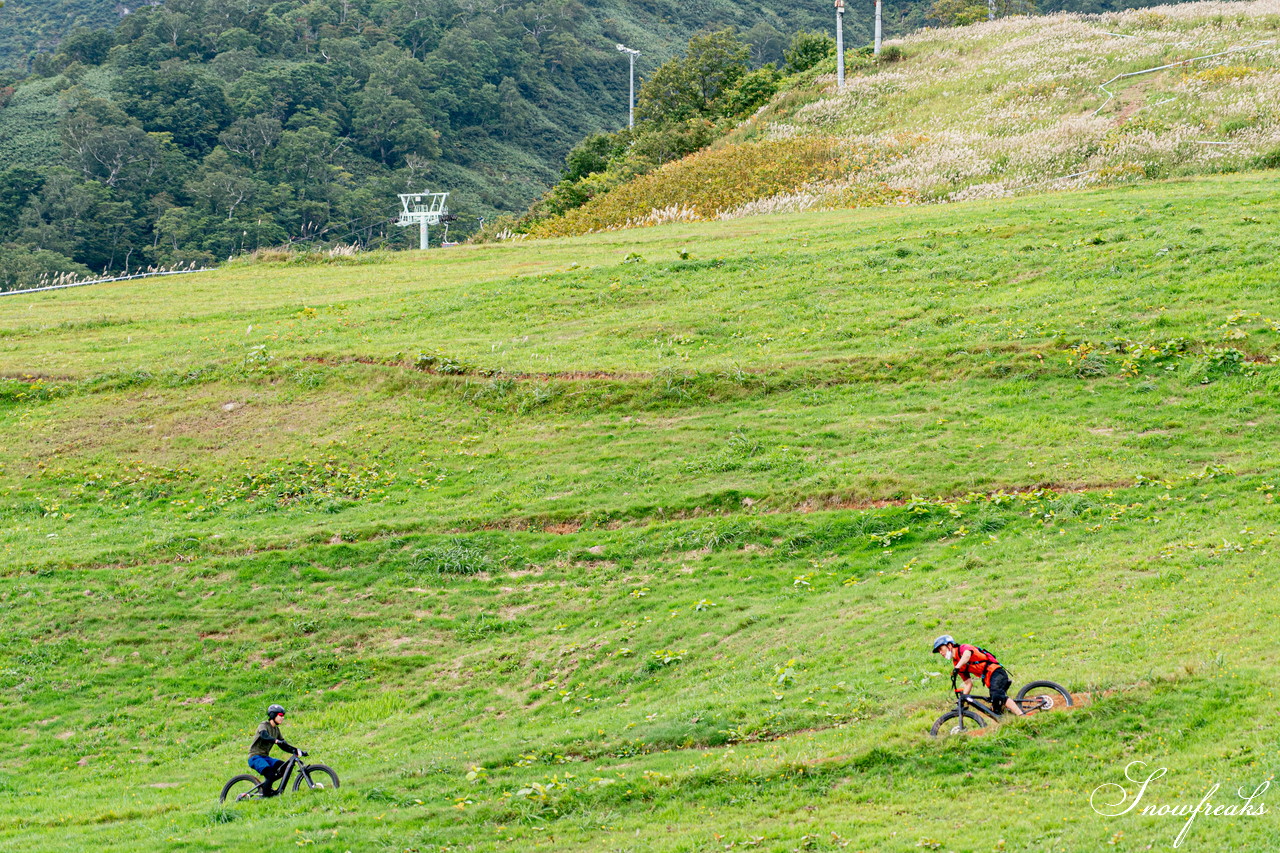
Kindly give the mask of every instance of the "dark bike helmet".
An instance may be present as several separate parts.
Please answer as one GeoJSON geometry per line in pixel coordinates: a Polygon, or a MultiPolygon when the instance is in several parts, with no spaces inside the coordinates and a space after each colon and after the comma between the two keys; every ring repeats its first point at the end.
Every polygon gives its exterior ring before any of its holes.
{"type": "Polygon", "coordinates": [[[267,719],[273,719],[277,714],[286,714],[286,709],[279,704],[271,704],[267,710],[267,719]]]}
{"type": "Polygon", "coordinates": [[[942,635],[935,640],[933,644],[933,653],[937,653],[942,646],[949,644],[956,645],[956,642],[951,635],[942,635]]]}

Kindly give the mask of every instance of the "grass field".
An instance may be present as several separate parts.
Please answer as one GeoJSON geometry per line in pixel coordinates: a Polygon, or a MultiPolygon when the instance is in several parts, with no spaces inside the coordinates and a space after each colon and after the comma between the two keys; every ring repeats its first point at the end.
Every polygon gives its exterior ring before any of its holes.
{"type": "MultiPolygon", "coordinates": [[[[305,266],[240,263],[207,275],[0,299],[0,612],[0,848],[39,850],[719,850],[1133,850],[1171,846],[1186,818],[1096,815],[1088,796],[1136,759],[1170,771],[1146,793],[1150,803],[1195,803],[1217,782],[1222,802],[1275,776],[1276,458],[1280,302],[1275,174],[1259,173],[1002,201],[749,219],[305,266]],[[1050,676],[1089,696],[1087,704],[946,744],[926,737],[950,690],[927,644],[944,630],[999,651],[1018,681],[1050,676]],[[271,700],[290,707],[287,735],[343,776],[340,791],[219,808],[221,782],[242,770],[250,733],[271,700]]],[[[1277,830],[1272,816],[1196,818],[1181,849],[1270,850],[1277,830]]]]}

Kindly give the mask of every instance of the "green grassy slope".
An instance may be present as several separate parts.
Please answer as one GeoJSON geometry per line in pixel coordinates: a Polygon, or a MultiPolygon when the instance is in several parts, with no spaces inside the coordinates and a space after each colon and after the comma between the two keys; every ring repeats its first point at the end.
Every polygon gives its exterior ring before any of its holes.
{"type": "MultiPolygon", "coordinates": [[[[1210,784],[1253,787],[1274,775],[1275,461],[1276,332],[1274,178],[1256,174],[1001,202],[756,219],[390,257],[324,267],[234,265],[210,275],[0,299],[0,508],[5,561],[0,583],[0,842],[21,849],[601,850],[828,849],[1072,850],[1171,844],[1181,820],[1095,815],[1088,793],[1140,759],[1171,770],[1149,793],[1161,802],[1197,801],[1210,784]],[[1000,651],[1018,680],[1054,676],[1093,701],[954,744],[925,736],[948,691],[926,644],[945,629],[1000,651]],[[253,722],[273,699],[291,707],[290,736],[343,774],[342,791],[228,809],[215,807],[220,782],[241,769],[253,722]]],[[[1275,830],[1267,818],[1199,819],[1184,849],[1265,849],[1275,830]]]]}
{"type": "MultiPolygon", "coordinates": [[[[60,144],[59,123],[67,108],[60,98],[59,78],[28,82],[17,88],[12,100],[0,113],[0,161],[13,166],[47,167],[57,165],[60,144]]],[[[113,77],[106,68],[94,68],[85,72],[79,83],[96,96],[108,97],[113,77]]]]}

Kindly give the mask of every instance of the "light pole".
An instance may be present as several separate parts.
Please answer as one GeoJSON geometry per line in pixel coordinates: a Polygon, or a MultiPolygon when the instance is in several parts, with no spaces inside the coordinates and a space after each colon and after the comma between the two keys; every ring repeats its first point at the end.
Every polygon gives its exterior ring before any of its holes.
{"type": "Polygon", "coordinates": [[[845,88],[845,73],[843,27],[844,0],[833,0],[836,12],[836,39],[837,61],[837,82],[839,91],[845,88]]]}
{"type": "Polygon", "coordinates": [[[634,109],[635,97],[634,74],[635,60],[636,56],[640,55],[640,51],[631,49],[621,44],[616,45],[618,51],[628,54],[629,60],[630,79],[629,96],[629,128],[634,128],[634,109]]]}
{"type": "Polygon", "coordinates": [[[874,42],[874,55],[878,57],[881,51],[882,35],[882,27],[881,23],[882,17],[882,0],[875,0],[874,42]]]}

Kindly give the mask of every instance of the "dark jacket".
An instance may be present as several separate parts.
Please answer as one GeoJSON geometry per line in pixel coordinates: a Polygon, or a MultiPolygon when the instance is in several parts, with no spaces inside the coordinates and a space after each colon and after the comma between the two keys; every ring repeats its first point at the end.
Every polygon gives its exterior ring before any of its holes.
{"type": "Polygon", "coordinates": [[[259,755],[268,757],[272,746],[278,746],[288,753],[294,753],[300,751],[286,742],[281,736],[279,727],[268,720],[264,720],[259,724],[249,751],[249,756],[259,755]]]}

